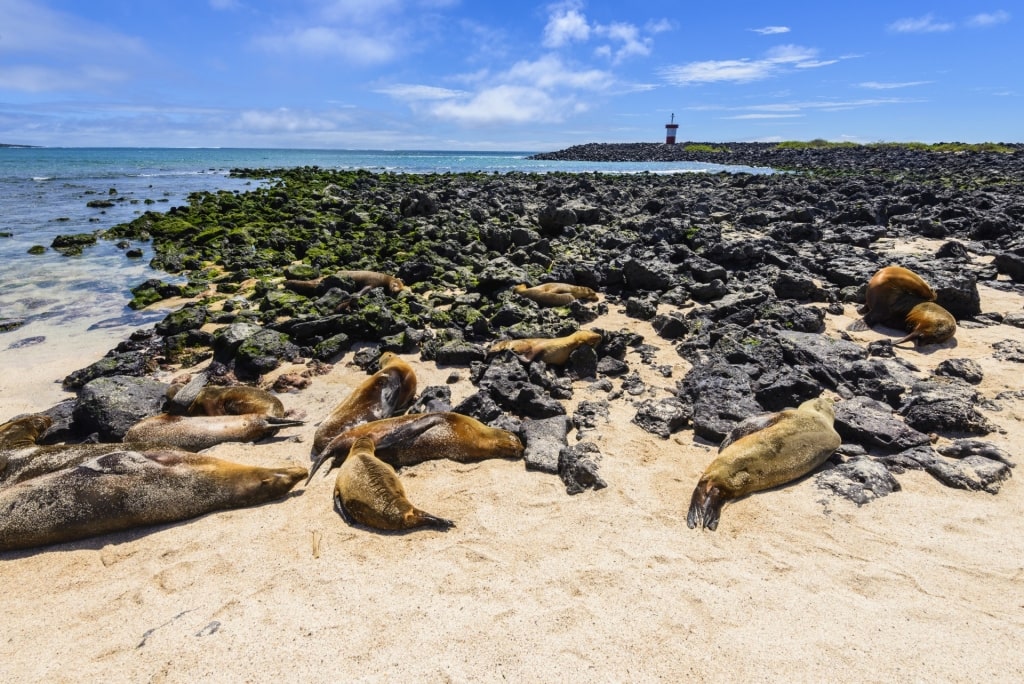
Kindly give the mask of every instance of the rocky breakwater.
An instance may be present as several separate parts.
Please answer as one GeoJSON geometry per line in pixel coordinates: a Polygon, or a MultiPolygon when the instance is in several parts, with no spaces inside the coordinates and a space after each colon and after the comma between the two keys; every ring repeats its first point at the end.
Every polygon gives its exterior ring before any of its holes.
{"type": "MultiPolygon", "coordinates": [[[[306,377],[324,372],[355,349],[351,360],[372,373],[381,352],[411,353],[472,380],[477,390],[452,409],[522,435],[529,467],[561,474],[570,493],[605,485],[597,473],[600,431],[637,428],[607,423],[610,405],[627,401],[638,425],[655,441],[685,432],[717,444],[741,419],[795,405],[828,391],[839,397],[835,422],[845,444],[817,476],[820,486],[862,503],[900,488],[895,477],[909,468],[925,470],[950,486],[994,492],[1010,473],[1009,457],[983,437],[1004,428],[979,411],[1020,396],[983,396],[976,387],[981,368],[969,358],[923,372],[914,350],[895,350],[887,340],[860,344],[826,325],[861,302],[867,281],[882,265],[901,264],[924,276],[962,328],[993,328],[1006,336],[998,351],[1011,363],[1024,363],[1023,313],[983,311],[978,286],[1024,294],[1024,210],[1022,153],[947,155],[903,149],[900,165],[866,171],[835,149],[814,173],[635,175],[594,174],[400,175],[301,169],[237,172],[274,181],[249,193],[200,194],[165,214],[147,214],[110,232],[109,237],[153,240],[155,268],[187,274],[192,287],[203,292],[150,331],[140,331],[99,361],[65,379],[81,396],[62,421],[64,434],[119,433],[104,417],[105,406],[149,407],[141,398],[116,402],[126,388],[157,397],[152,371],[207,363],[212,376],[255,383],[285,362],[307,364],[306,377]],[[599,332],[602,342],[577,348],[564,365],[553,366],[509,352],[487,353],[499,339],[566,336],[582,328],[599,332]],[[548,308],[514,293],[515,285],[566,282],[594,289],[601,299],[548,308]],[[362,288],[339,271],[387,272],[405,283],[398,292],[362,288]],[[678,378],[657,357],[670,347],[686,364],[678,378]],[[935,247],[912,256],[892,246],[924,237],[935,247]],[[624,312],[637,326],[604,327],[608,312],[624,312]],[[318,282],[300,293],[284,287],[285,279],[318,282]],[[645,379],[670,379],[671,391],[658,390],[645,379]],[[588,394],[574,398],[585,380],[588,394]]],[[[420,398],[430,411],[448,408],[445,387],[427,387],[420,398]]],[[[309,380],[292,377],[291,388],[309,380]]]]}

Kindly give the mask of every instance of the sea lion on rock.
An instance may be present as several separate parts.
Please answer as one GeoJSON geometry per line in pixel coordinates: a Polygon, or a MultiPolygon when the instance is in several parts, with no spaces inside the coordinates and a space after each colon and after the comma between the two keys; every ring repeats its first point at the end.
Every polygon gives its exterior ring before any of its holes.
{"type": "Polygon", "coordinates": [[[246,465],[166,447],[138,451],[121,445],[89,445],[96,447],[105,446],[107,451],[79,464],[42,475],[0,490],[0,550],[21,549],[75,540],[120,530],[187,519],[218,510],[256,505],[285,495],[308,471],[300,466],[260,467],[246,465]]]}
{"type": "Polygon", "coordinates": [[[492,354],[505,350],[510,350],[524,357],[529,361],[539,359],[550,365],[564,365],[568,360],[571,353],[581,346],[586,345],[595,346],[602,341],[602,336],[594,331],[579,330],[570,335],[558,338],[529,338],[499,341],[491,345],[487,354],[492,354]]]}
{"type": "Polygon", "coordinates": [[[375,446],[373,440],[363,436],[354,441],[344,461],[339,468],[334,491],[335,508],[350,525],[356,523],[383,530],[406,530],[422,527],[429,527],[445,530],[455,525],[452,521],[432,515],[415,507],[408,499],[403,486],[394,468],[375,456],[375,446]]]}
{"type": "Polygon", "coordinates": [[[380,358],[380,370],[365,380],[346,397],[318,427],[314,436],[313,451],[318,454],[335,437],[349,428],[361,423],[390,417],[398,410],[409,404],[415,395],[417,387],[417,378],[411,366],[397,355],[386,351],[380,358]]]}
{"type": "Polygon", "coordinates": [[[376,445],[376,456],[395,468],[431,460],[445,458],[464,463],[493,458],[522,458],[524,446],[515,434],[502,429],[490,427],[471,417],[452,412],[439,412],[398,416],[361,424],[351,428],[340,434],[325,447],[311,470],[310,479],[323,463],[329,460],[343,459],[349,452],[354,442],[361,437],[369,437],[376,445]]]}
{"type": "Polygon", "coordinates": [[[577,299],[589,301],[598,301],[598,295],[592,288],[562,283],[546,283],[532,287],[528,287],[524,284],[515,286],[513,292],[545,306],[567,306],[577,299]]]}
{"type": "Polygon", "coordinates": [[[199,451],[224,442],[254,442],[273,435],[282,428],[303,425],[305,421],[285,419],[259,414],[212,416],[184,416],[162,413],[143,419],[131,427],[124,436],[124,442],[144,442],[162,444],[192,451],[199,451]]]}
{"type": "Polygon", "coordinates": [[[877,271],[870,280],[865,293],[865,304],[858,310],[867,325],[876,323],[908,331],[910,334],[894,342],[896,344],[912,340],[918,345],[942,343],[955,335],[956,323],[951,314],[939,305],[934,303],[937,297],[935,292],[919,275],[908,269],[898,266],[888,266],[877,271]]]}
{"type": "Polygon", "coordinates": [[[396,277],[375,271],[361,270],[343,270],[330,275],[308,280],[285,280],[282,284],[284,288],[306,297],[315,297],[323,294],[328,287],[324,282],[330,278],[345,278],[351,280],[364,291],[377,287],[381,287],[392,294],[396,294],[404,288],[404,284],[402,280],[396,277]]]}
{"type": "Polygon", "coordinates": [[[746,420],[741,423],[738,437],[728,436],[718,455],[707,467],[693,492],[687,518],[688,528],[702,527],[715,531],[725,501],[790,482],[812,471],[826,461],[841,444],[841,438],[835,430],[833,400],[820,397],[803,403],[799,407],[746,420]]]}

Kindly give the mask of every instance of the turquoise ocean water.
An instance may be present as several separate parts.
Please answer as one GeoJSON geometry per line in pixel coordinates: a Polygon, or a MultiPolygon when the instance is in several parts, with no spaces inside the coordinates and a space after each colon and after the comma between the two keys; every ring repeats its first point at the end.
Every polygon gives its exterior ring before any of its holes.
{"type": "Polygon", "coordinates": [[[63,256],[48,247],[57,235],[92,232],[124,223],[149,210],[160,211],[187,203],[188,194],[198,191],[247,191],[256,181],[228,177],[232,168],[279,168],[314,165],[327,169],[366,169],[377,172],[418,173],[498,172],[544,172],[675,173],[710,171],[768,171],[685,162],[633,163],[592,163],[527,160],[528,152],[451,152],[248,149],[95,148],[0,148],[0,307],[0,320],[24,321],[19,328],[0,333],[0,362],[11,363],[11,352],[48,342],[54,335],[73,336],[92,330],[105,330],[115,342],[134,330],[163,318],[165,311],[134,312],[126,306],[131,297],[129,288],[151,277],[169,278],[147,266],[152,254],[147,243],[131,245],[143,249],[143,258],[127,258],[125,250],[104,239],[75,257],[63,256]],[[92,200],[111,200],[114,205],[104,208],[88,207],[92,200]],[[36,244],[47,248],[42,255],[30,255],[27,250],[36,244]]]}

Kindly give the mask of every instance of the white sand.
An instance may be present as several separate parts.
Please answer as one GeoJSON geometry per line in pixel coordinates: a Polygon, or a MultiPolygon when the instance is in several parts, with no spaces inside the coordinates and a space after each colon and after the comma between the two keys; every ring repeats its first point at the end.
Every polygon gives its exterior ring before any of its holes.
{"type": "MultiPolygon", "coordinates": [[[[716,533],[686,529],[685,513],[693,487],[714,451],[685,430],[664,441],[630,424],[636,408],[619,399],[598,441],[606,489],[569,497],[557,476],[526,471],[521,461],[493,460],[470,466],[439,460],[400,471],[411,501],[431,513],[457,520],[454,530],[385,534],[347,526],[332,509],[333,472],[277,503],[33,551],[0,554],[0,586],[4,586],[0,671],[1,681],[410,681],[862,681],[1024,681],[1024,471],[1007,481],[998,495],[948,489],[921,471],[897,476],[904,489],[860,508],[817,489],[812,478],[727,505],[716,533]]],[[[309,423],[264,444],[220,446],[211,453],[251,463],[308,462],[315,425],[365,374],[346,363],[350,355],[308,389],[281,397],[287,407],[307,411],[309,423]]],[[[1024,388],[1020,366],[991,359],[991,343],[1023,336],[1018,328],[960,328],[954,345],[896,352],[926,371],[946,358],[974,358],[984,367],[983,395],[1024,388]]],[[[93,360],[69,353],[69,363],[22,367],[0,396],[0,418],[51,405],[55,380],[93,360]]],[[[674,377],[663,379],[631,353],[627,358],[660,399],[688,366],[647,324],[613,313],[594,326],[635,330],[663,349],[658,362],[674,366],[674,377]]],[[[1024,404],[1006,400],[1000,412],[982,412],[1007,432],[987,436],[1020,460],[1024,404]]],[[[1022,298],[981,287],[983,311],[1021,311],[1022,298]]],[[[449,372],[410,356],[421,385],[443,384],[449,372]]],[[[581,381],[569,406],[605,394],[581,381]]],[[[844,317],[829,317],[830,334],[856,320],[853,305],[844,317]]],[[[453,391],[455,402],[473,391],[464,369],[453,391]]],[[[863,344],[886,335],[869,330],[850,334],[863,344]]]]}

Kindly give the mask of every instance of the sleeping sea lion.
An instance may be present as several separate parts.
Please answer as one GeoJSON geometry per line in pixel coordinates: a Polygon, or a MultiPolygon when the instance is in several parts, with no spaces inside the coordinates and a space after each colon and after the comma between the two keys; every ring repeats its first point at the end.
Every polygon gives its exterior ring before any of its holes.
{"type": "Polygon", "coordinates": [[[905,267],[889,266],[877,271],[868,284],[865,296],[865,303],[859,310],[866,324],[880,323],[887,326],[906,330],[910,334],[892,343],[897,344],[913,340],[916,346],[942,343],[952,338],[956,330],[956,321],[948,311],[936,303],[936,292],[919,276],[905,267]]]}
{"type": "Polygon", "coordinates": [[[602,336],[594,331],[579,330],[570,335],[558,338],[529,338],[499,341],[491,345],[487,354],[492,354],[505,350],[510,350],[525,357],[528,362],[538,358],[550,365],[562,365],[567,362],[571,353],[581,346],[586,345],[595,346],[601,342],[602,336]]]}
{"type": "Polygon", "coordinates": [[[411,366],[397,355],[386,351],[380,358],[380,370],[365,380],[346,397],[317,428],[314,437],[313,450],[317,455],[336,436],[347,429],[361,423],[389,417],[412,401],[417,389],[417,378],[411,366]]]}
{"type": "Polygon", "coordinates": [[[245,385],[219,386],[208,385],[201,389],[189,406],[187,413],[191,416],[205,415],[212,416],[258,414],[284,419],[285,409],[279,398],[267,391],[256,387],[245,385]]]}
{"type": "Polygon", "coordinates": [[[933,302],[923,302],[913,307],[906,316],[904,327],[910,333],[904,337],[894,341],[893,345],[913,340],[916,346],[931,344],[940,344],[952,338],[956,331],[956,322],[954,317],[944,308],[933,302]]]}
{"type": "Polygon", "coordinates": [[[354,441],[346,458],[339,468],[334,491],[335,508],[350,526],[356,522],[371,527],[384,530],[406,530],[421,527],[429,527],[445,530],[455,525],[452,521],[429,514],[415,507],[408,499],[401,481],[392,467],[375,456],[374,440],[362,436],[354,441]]]}
{"type": "Polygon", "coordinates": [[[105,446],[107,451],[84,462],[30,479],[0,490],[0,550],[21,549],[75,540],[110,532],[192,518],[212,511],[255,505],[283,496],[308,472],[295,464],[266,468],[246,465],[166,447],[136,451],[121,445],[89,445],[96,447],[105,446]]]}
{"type": "MultiPolygon", "coordinates": [[[[35,445],[36,441],[52,424],[52,418],[44,414],[30,414],[19,417],[0,425],[0,449],[17,449],[35,445]]],[[[4,464],[0,461],[0,471],[4,464]]]]}
{"type": "Polygon", "coordinates": [[[184,416],[162,413],[144,419],[132,426],[124,436],[124,442],[147,442],[172,446],[192,451],[199,451],[224,442],[254,442],[273,435],[281,428],[304,425],[304,421],[286,419],[258,414],[212,416],[184,416]]]}
{"type": "Polygon", "coordinates": [[[338,278],[345,278],[351,280],[364,291],[377,287],[381,287],[392,294],[396,294],[404,288],[404,284],[401,279],[380,272],[364,270],[343,270],[330,275],[308,280],[285,280],[282,284],[284,288],[306,297],[313,297],[322,295],[331,287],[330,283],[338,278]]]}
{"type": "Polygon", "coordinates": [[[598,301],[597,293],[592,288],[562,283],[547,283],[529,288],[524,284],[516,285],[513,291],[518,294],[545,306],[566,306],[577,299],[592,301],[598,301]]]}
{"type": "Polygon", "coordinates": [[[740,423],[738,436],[730,435],[724,442],[719,454],[707,467],[693,492],[687,518],[688,528],[699,526],[713,530],[717,527],[722,506],[725,501],[790,482],[812,471],[826,461],[841,444],[841,438],[833,427],[834,419],[833,400],[820,397],[803,403],[799,407],[746,420],[740,423]]]}
{"type": "Polygon", "coordinates": [[[505,430],[490,427],[471,417],[452,412],[440,412],[397,416],[361,424],[351,428],[340,434],[325,447],[311,470],[310,479],[323,463],[329,460],[343,459],[349,452],[354,442],[361,437],[368,437],[377,445],[376,456],[395,468],[431,460],[445,458],[464,463],[493,458],[522,458],[524,446],[516,435],[505,430]]]}

